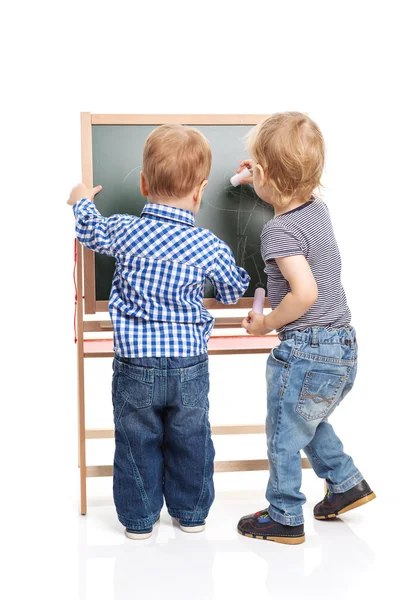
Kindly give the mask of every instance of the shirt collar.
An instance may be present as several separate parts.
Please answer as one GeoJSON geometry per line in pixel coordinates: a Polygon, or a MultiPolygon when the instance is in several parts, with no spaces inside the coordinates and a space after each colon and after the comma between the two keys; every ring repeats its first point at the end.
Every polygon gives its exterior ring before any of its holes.
{"type": "Polygon", "coordinates": [[[193,212],[185,209],[170,206],[161,204],[151,203],[147,203],[144,207],[141,213],[141,217],[145,216],[172,221],[190,226],[195,226],[195,218],[193,212]]]}

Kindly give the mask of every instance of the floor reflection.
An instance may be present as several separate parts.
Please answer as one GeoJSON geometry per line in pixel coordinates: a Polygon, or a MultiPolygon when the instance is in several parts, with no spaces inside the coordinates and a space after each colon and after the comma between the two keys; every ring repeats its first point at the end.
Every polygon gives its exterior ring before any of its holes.
{"type": "MultiPolygon", "coordinates": [[[[358,583],[374,561],[374,552],[343,520],[323,523],[315,521],[308,530],[305,544],[292,547],[245,538],[232,531],[231,524],[235,522],[237,510],[230,514],[234,503],[222,503],[222,497],[218,502],[218,511],[222,505],[222,519],[216,520],[216,527],[202,534],[183,534],[165,512],[151,539],[139,542],[125,539],[110,510],[103,519],[103,527],[115,539],[115,531],[120,535],[120,543],[112,545],[87,545],[89,518],[80,518],[79,560],[79,600],[91,600],[87,595],[87,579],[90,560],[104,558],[113,560],[113,596],[109,589],[107,597],[117,600],[131,600],[141,598],[159,599],[164,598],[190,600],[229,598],[234,588],[237,595],[258,590],[255,600],[284,597],[301,598],[351,598],[355,596],[358,583]],[[226,529],[220,526],[221,520],[226,529]]],[[[103,561],[103,568],[109,569],[109,561],[103,561]]]]}

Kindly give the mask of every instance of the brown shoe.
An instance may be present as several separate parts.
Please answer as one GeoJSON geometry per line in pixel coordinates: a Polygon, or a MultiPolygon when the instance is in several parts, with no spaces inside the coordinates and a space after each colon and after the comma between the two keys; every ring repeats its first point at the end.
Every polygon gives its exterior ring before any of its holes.
{"type": "Polygon", "coordinates": [[[359,484],[344,493],[333,493],[330,491],[327,492],[323,500],[314,507],[314,517],[320,520],[333,519],[344,513],[360,506],[376,498],[376,496],[364,479],[359,484]]]}
{"type": "Polygon", "coordinates": [[[273,520],[266,509],[256,513],[247,515],[241,518],[238,524],[238,531],[241,535],[252,538],[257,539],[276,542],[289,545],[302,544],[305,540],[304,525],[292,526],[283,525],[273,520]]]}

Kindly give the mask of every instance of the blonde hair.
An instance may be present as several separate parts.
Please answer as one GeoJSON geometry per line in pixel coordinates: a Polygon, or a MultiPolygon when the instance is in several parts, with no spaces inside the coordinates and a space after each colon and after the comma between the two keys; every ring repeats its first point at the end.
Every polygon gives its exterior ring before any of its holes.
{"type": "Polygon", "coordinates": [[[308,200],[315,189],[321,186],[321,176],[323,171],[325,159],[325,150],[323,136],[317,124],[305,114],[297,112],[285,112],[272,115],[253,129],[248,136],[248,148],[253,158],[264,170],[267,181],[276,192],[274,202],[285,206],[293,199],[308,200]]]}
{"type": "Polygon", "coordinates": [[[170,196],[180,198],[186,196],[197,186],[208,178],[211,166],[212,155],[208,141],[202,133],[194,128],[177,125],[164,124],[158,127],[149,134],[145,143],[143,155],[143,172],[148,188],[149,194],[160,196],[170,196]]]}

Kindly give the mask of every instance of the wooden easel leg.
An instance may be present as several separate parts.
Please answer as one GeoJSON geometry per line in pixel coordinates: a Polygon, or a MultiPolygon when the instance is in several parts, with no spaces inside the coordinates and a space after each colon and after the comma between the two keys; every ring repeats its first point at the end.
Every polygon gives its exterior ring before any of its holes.
{"type": "Polygon", "coordinates": [[[78,411],[79,447],[79,458],[80,480],[80,498],[81,514],[85,515],[87,511],[86,484],[86,438],[85,415],[84,379],[84,367],[83,344],[83,339],[82,337],[78,339],[78,411]]]}
{"type": "Polygon", "coordinates": [[[81,515],[86,515],[87,511],[87,501],[86,478],[85,469],[80,468],[80,509],[81,515]]]}
{"type": "MultiPolygon", "coordinates": [[[[87,511],[86,468],[86,454],[85,431],[84,397],[84,389],[80,392],[81,384],[84,388],[84,381],[80,382],[80,373],[79,375],[79,458],[80,480],[80,511],[82,515],[86,515],[87,511]]],[[[81,377],[82,381],[85,377],[81,377]]]]}
{"type": "Polygon", "coordinates": [[[85,515],[87,511],[86,480],[86,438],[85,415],[85,400],[84,377],[84,342],[83,319],[83,292],[82,271],[81,246],[77,241],[77,288],[78,292],[77,313],[77,367],[78,389],[78,435],[79,449],[80,489],[80,506],[81,514],[85,515]]]}
{"type": "Polygon", "coordinates": [[[78,345],[78,407],[79,429],[79,457],[80,479],[80,504],[81,514],[85,515],[87,511],[86,482],[86,445],[85,408],[84,385],[84,367],[83,344],[83,338],[79,338],[78,345]]]}

